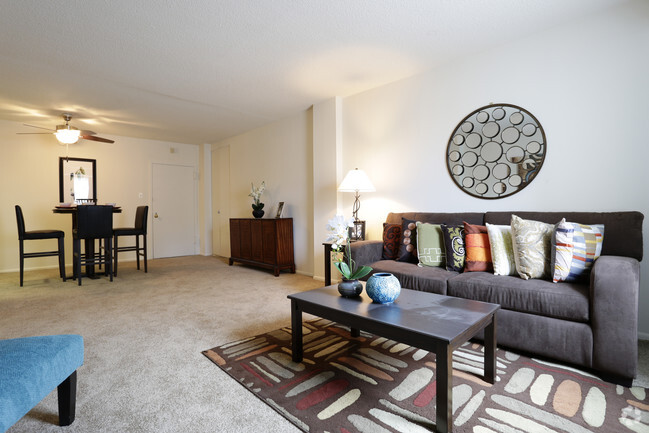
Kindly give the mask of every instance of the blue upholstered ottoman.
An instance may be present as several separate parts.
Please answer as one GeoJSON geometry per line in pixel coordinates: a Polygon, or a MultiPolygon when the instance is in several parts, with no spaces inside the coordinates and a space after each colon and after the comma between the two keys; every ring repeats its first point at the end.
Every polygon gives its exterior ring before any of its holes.
{"type": "Polygon", "coordinates": [[[83,364],[84,356],[83,338],[79,335],[54,335],[0,340],[0,432],[4,432],[19,420],[58,386],[59,425],[63,426],[71,424],[75,417],[76,393],[76,370],[83,364]]]}

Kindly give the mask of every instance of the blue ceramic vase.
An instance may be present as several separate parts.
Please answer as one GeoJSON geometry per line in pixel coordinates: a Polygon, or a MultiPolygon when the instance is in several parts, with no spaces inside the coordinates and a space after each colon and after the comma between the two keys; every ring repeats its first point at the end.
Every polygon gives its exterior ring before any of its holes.
{"type": "Polygon", "coordinates": [[[386,304],[394,302],[400,294],[401,286],[398,279],[390,273],[374,273],[367,281],[365,289],[368,295],[375,303],[386,304]]]}

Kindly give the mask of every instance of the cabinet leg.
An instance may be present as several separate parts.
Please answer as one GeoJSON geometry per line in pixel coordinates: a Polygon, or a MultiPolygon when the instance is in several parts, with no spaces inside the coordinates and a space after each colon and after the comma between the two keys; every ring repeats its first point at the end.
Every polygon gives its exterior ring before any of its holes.
{"type": "Polygon", "coordinates": [[[231,258],[229,258],[229,266],[232,266],[233,264],[233,259],[231,258]]]}

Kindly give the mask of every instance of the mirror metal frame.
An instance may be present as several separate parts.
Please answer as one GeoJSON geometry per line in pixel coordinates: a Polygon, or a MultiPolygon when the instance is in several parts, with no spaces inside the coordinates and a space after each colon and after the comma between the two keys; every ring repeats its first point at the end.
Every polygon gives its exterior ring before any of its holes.
{"type": "Polygon", "coordinates": [[[467,194],[483,199],[497,199],[507,197],[524,189],[540,172],[545,158],[547,147],[545,132],[536,117],[522,107],[516,105],[500,103],[492,104],[478,108],[462,119],[454,129],[449,139],[446,152],[447,171],[456,185],[467,194]],[[493,174],[497,166],[499,176],[493,174]],[[503,139],[503,132],[507,130],[505,139],[503,139]],[[523,151],[520,156],[516,149],[523,151]],[[504,165],[510,170],[504,170],[504,165]]]}

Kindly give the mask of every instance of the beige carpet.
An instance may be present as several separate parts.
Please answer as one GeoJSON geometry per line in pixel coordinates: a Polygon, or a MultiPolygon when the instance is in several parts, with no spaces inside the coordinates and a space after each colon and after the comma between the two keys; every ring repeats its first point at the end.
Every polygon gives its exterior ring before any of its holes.
{"type": "Polygon", "coordinates": [[[283,273],[277,278],[270,272],[237,265],[230,267],[222,260],[210,257],[194,256],[149,261],[149,272],[137,271],[133,262],[120,262],[119,276],[111,284],[107,278],[83,281],[81,288],[74,282],[60,282],[56,270],[26,272],[24,288],[18,288],[18,273],[0,274],[0,326],[3,338],[62,333],[79,333],[85,338],[85,363],[78,373],[77,419],[71,427],[57,427],[57,400],[55,391],[8,432],[130,432],[299,432],[295,427],[249,393],[204,357],[201,351],[216,344],[290,325],[290,302],[285,298],[288,294],[321,286],[319,282],[303,275],[283,273]]]}
{"type": "MultiPolygon", "coordinates": [[[[318,287],[323,284],[303,275],[282,273],[277,279],[270,272],[237,265],[230,268],[224,260],[211,257],[194,256],[181,258],[150,260],[148,274],[135,270],[134,262],[120,262],[120,275],[112,284],[105,278],[92,281],[86,279],[80,288],[73,282],[64,283],[57,279],[57,270],[28,271],[25,276],[25,286],[19,289],[17,273],[0,274],[0,326],[2,338],[77,332],[85,337],[86,363],[79,371],[77,418],[72,426],[64,428],[57,427],[57,404],[55,391],[11,429],[8,433],[29,432],[240,432],[296,432],[300,431],[206,359],[200,352],[216,345],[290,325],[288,294],[318,287]]],[[[641,377],[635,382],[648,387],[647,343],[641,343],[641,377]]]]}

